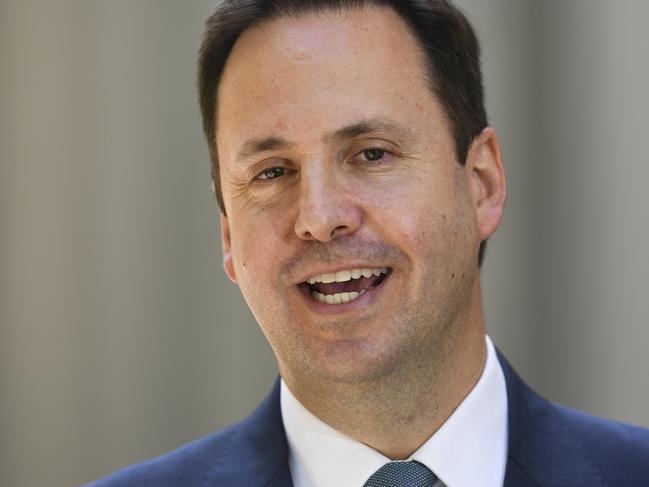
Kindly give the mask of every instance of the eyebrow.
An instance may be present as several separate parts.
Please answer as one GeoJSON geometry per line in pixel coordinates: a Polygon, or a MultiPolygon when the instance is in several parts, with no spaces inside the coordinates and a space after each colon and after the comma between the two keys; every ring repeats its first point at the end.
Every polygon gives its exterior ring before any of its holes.
{"type": "MultiPolygon", "coordinates": [[[[385,118],[372,118],[358,121],[343,127],[325,135],[322,139],[323,143],[341,142],[347,140],[353,139],[362,135],[377,134],[392,134],[398,138],[409,140],[415,137],[411,129],[395,121],[385,118]]],[[[281,137],[275,136],[270,136],[263,138],[256,138],[250,139],[243,144],[236,157],[236,161],[242,161],[252,157],[261,153],[279,150],[286,150],[291,148],[295,145],[281,137]]]]}
{"type": "Polygon", "coordinates": [[[347,126],[341,128],[323,137],[323,142],[339,142],[355,138],[362,135],[377,134],[390,134],[403,139],[410,139],[415,136],[411,129],[395,121],[385,118],[372,118],[353,123],[347,126]]]}
{"type": "Polygon", "coordinates": [[[251,139],[245,142],[237,155],[236,160],[241,161],[249,158],[260,153],[278,150],[284,150],[289,149],[292,145],[286,140],[280,137],[271,136],[266,138],[256,139],[251,139]]]}

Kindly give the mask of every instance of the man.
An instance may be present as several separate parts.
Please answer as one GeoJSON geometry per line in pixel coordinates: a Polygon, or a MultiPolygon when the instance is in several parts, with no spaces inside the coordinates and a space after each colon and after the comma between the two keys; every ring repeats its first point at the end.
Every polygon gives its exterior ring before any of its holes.
{"type": "Polygon", "coordinates": [[[95,485],[356,486],[649,486],[649,433],[640,429],[601,420],[548,403],[526,388],[485,334],[479,271],[486,241],[498,227],[507,194],[497,135],[488,125],[484,109],[477,40],[467,20],[450,2],[439,0],[350,1],[234,0],[223,3],[208,22],[199,62],[199,86],[204,128],[212,156],[214,188],[220,205],[225,272],[239,287],[275,353],[281,377],[267,400],[245,421],[152,461],[124,470],[95,485]]]}

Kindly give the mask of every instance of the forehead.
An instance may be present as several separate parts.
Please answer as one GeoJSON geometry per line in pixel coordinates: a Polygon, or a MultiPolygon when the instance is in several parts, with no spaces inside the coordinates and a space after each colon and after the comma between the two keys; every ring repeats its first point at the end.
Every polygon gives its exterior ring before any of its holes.
{"type": "Polygon", "coordinates": [[[217,117],[217,139],[220,160],[226,159],[239,140],[259,136],[264,132],[285,131],[298,138],[312,136],[314,140],[352,120],[416,115],[428,108],[439,111],[435,101],[429,88],[426,76],[425,57],[407,25],[392,9],[385,7],[369,7],[341,11],[328,10],[296,16],[283,17],[265,22],[244,32],[237,41],[226,64],[220,84],[217,117]]]}

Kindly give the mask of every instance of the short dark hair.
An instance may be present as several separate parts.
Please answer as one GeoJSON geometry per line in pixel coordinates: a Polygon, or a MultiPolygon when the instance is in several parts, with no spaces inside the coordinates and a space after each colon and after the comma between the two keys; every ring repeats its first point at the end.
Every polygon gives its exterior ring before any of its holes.
{"type": "MultiPolygon", "coordinates": [[[[464,164],[472,141],[488,125],[485,107],[480,61],[480,47],[474,31],[464,13],[448,0],[224,0],[208,20],[200,49],[197,80],[204,132],[209,148],[216,195],[221,211],[226,214],[220,184],[219,165],[216,142],[216,118],[219,83],[227,60],[236,41],[243,32],[263,22],[281,17],[294,16],[329,9],[338,10],[371,6],[390,7],[405,21],[420,44],[426,57],[428,78],[433,92],[439,99],[450,121],[454,137],[456,157],[460,164],[464,164]]],[[[484,257],[486,241],[482,241],[477,260],[481,266],[484,257]]]]}

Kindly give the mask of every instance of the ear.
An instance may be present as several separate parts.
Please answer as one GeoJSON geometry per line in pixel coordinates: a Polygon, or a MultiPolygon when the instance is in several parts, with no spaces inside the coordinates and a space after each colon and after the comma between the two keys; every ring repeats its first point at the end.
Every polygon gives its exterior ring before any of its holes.
{"type": "Polygon", "coordinates": [[[487,127],[474,139],[468,154],[465,166],[466,174],[475,209],[480,241],[488,239],[496,230],[500,222],[504,209],[506,198],[506,181],[504,169],[501,157],[498,136],[493,128],[487,127]]]}
{"type": "Polygon", "coordinates": [[[222,242],[223,262],[223,266],[226,274],[232,282],[237,283],[236,274],[234,268],[233,259],[231,249],[231,244],[229,224],[227,216],[222,213],[220,215],[220,221],[222,242]]]}

